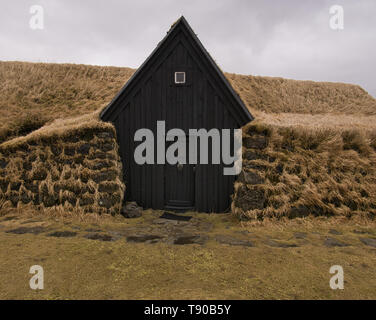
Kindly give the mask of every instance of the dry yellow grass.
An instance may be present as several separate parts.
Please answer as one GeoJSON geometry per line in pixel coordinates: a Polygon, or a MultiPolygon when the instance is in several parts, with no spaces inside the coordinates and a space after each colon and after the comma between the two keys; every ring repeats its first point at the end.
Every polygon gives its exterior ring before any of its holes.
{"type": "Polygon", "coordinates": [[[125,188],[121,176],[122,169],[115,137],[115,129],[112,124],[100,121],[97,111],[77,117],[64,119],[58,119],[49,124],[26,135],[7,141],[0,145],[0,187],[0,209],[11,207],[18,207],[25,210],[31,206],[36,206],[45,212],[56,206],[60,211],[73,212],[79,215],[89,212],[106,213],[110,210],[114,214],[120,211],[125,188]]]}
{"type": "Polygon", "coordinates": [[[254,114],[255,118],[264,124],[276,127],[300,127],[308,129],[331,129],[341,131],[350,129],[357,129],[368,133],[372,136],[372,132],[376,132],[376,115],[367,115],[369,116],[358,114],[359,115],[343,114],[310,114],[288,113],[269,113],[257,111],[254,114]]]}
{"type": "Polygon", "coordinates": [[[106,67],[99,67],[83,65],[63,64],[30,63],[22,62],[0,62],[0,142],[16,136],[20,136],[28,133],[55,119],[77,116],[92,112],[103,107],[113,98],[129,77],[133,74],[134,70],[128,68],[106,67]]]}
{"type": "Polygon", "coordinates": [[[24,136],[20,136],[12,139],[1,144],[1,150],[7,150],[5,149],[16,147],[24,143],[27,143],[31,140],[37,141],[47,137],[51,137],[68,136],[69,134],[90,128],[101,129],[108,128],[106,129],[114,130],[114,126],[110,123],[104,122],[99,119],[99,110],[94,112],[89,113],[79,116],[68,118],[59,118],[48,123],[40,128],[35,130],[24,136]]]}
{"type": "Polygon", "coordinates": [[[245,149],[243,153],[243,166],[247,172],[259,175],[262,179],[262,183],[255,185],[247,185],[242,181],[235,184],[235,200],[233,204],[233,211],[239,215],[254,219],[306,216],[310,214],[317,216],[339,216],[348,217],[357,216],[365,218],[376,219],[376,132],[356,129],[343,129],[325,127],[283,126],[268,125],[261,121],[255,121],[244,129],[245,138],[263,135],[267,136],[267,147],[262,150],[245,149]],[[253,205],[251,194],[259,194],[261,204],[257,207],[253,205]]]}
{"type": "Polygon", "coordinates": [[[295,80],[280,78],[227,74],[228,78],[241,97],[251,110],[258,110],[270,113],[292,113],[315,114],[340,114],[363,115],[376,115],[376,100],[358,85],[339,83],[304,81],[295,80]]]}
{"type": "MultiPolygon", "coordinates": [[[[0,62],[0,143],[11,138],[24,135],[58,118],[69,118],[93,112],[106,106],[135,71],[129,68],[90,66],[86,65],[13,62],[0,62]]],[[[272,124],[282,123],[307,125],[326,124],[330,126],[339,123],[343,126],[372,127],[376,116],[376,100],[358,86],[348,84],[290,80],[279,78],[226,74],[230,82],[249,108],[256,116],[272,124]]]]}
{"type": "Polygon", "coordinates": [[[170,245],[162,243],[129,243],[124,239],[106,242],[85,239],[87,228],[101,229],[105,234],[143,225],[146,229],[161,212],[146,211],[141,219],[125,219],[118,216],[89,221],[75,217],[63,219],[44,215],[38,212],[30,213],[13,209],[8,215],[0,218],[0,279],[0,299],[375,299],[376,276],[373,267],[376,261],[375,249],[362,244],[358,238],[375,236],[375,223],[359,224],[353,221],[343,221],[339,226],[327,219],[298,219],[281,224],[277,222],[261,225],[243,226],[224,215],[193,214],[194,216],[214,225],[213,229],[206,234],[210,237],[220,234],[251,240],[255,247],[232,246],[221,244],[211,239],[204,245],[170,245]],[[329,268],[333,265],[342,265],[345,273],[345,290],[332,290],[329,286],[329,268]],[[31,276],[28,269],[35,264],[41,265],[45,273],[45,288],[41,290],[31,290],[28,284],[31,276]],[[37,227],[49,228],[46,234],[11,234],[3,231],[20,227],[37,227]],[[348,243],[348,247],[328,248],[322,244],[327,235],[348,243]],[[297,243],[299,247],[277,248],[265,244],[266,239],[274,239],[286,243],[297,243]],[[70,238],[49,237],[45,235],[56,230],[77,232],[77,236],[70,238]],[[306,239],[297,240],[293,237],[296,232],[307,233],[306,239]],[[330,235],[332,227],[342,234],[337,236],[330,235]],[[5,221],[13,213],[18,219],[5,221]],[[356,234],[354,230],[365,234],[356,234]]]}

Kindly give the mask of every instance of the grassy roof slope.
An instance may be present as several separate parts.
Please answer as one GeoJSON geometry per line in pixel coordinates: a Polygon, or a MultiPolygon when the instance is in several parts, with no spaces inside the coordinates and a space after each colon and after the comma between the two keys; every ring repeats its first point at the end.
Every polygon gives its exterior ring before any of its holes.
{"type": "Polygon", "coordinates": [[[0,142],[7,140],[14,137],[24,135],[56,119],[83,115],[97,110],[105,106],[115,95],[129,77],[133,74],[134,70],[129,68],[101,67],[82,65],[15,62],[0,62],[0,142]]]}
{"type": "Polygon", "coordinates": [[[289,113],[312,114],[345,114],[368,115],[376,115],[376,100],[358,85],[339,83],[306,81],[294,80],[281,78],[227,74],[228,79],[248,106],[257,110],[269,113],[289,113]]]}
{"type": "MultiPolygon", "coordinates": [[[[59,118],[64,119],[91,113],[106,106],[136,70],[128,68],[65,64],[30,63],[24,62],[0,62],[0,143],[19,136],[23,136],[59,118]]],[[[299,81],[277,78],[226,74],[230,82],[252,112],[258,118],[262,118],[267,122],[285,122],[290,125],[298,122],[313,123],[308,119],[314,115],[332,115],[331,123],[337,119],[338,114],[345,115],[342,122],[352,125],[350,119],[356,119],[352,115],[356,115],[359,123],[358,127],[369,126],[376,122],[376,100],[360,87],[356,85],[307,81],[299,81]],[[274,117],[278,113],[278,118],[274,117]]],[[[324,124],[327,118],[320,116],[313,119],[321,119],[324,124]]]]}

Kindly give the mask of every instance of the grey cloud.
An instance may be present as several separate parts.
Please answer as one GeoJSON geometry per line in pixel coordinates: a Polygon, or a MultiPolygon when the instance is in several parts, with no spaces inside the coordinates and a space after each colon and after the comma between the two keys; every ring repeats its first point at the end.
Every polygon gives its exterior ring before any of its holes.
{"type": "Polygon", "coordinates": [[[290,0],[279,1],[243,0],[193,0],[129,1],[111,0],[103,1],[83,0],[79,1],[69,0],[21,0],[8,3],[0,13],[0,59],[33,61],[85,63],[90,64],[138,67],[167,32],[172,23],[183,13],[205,46],[223,70],[230,72],[275,76],[298,79],[310,79],[320,81],[337,81],[359,84],[376,97],[376,82],[373,75],[376,63],[376,2],[372,0],[324,0],[312,1],[290,0]],[[329,7],[334,4],[344,5],[345,14],[345,29],[341,31],[334,31],[329,28],[329,7]],[[45,30],[35,31],[29,28],[29,7],[34,4],[42,5],[45,11],[45,30]]]}

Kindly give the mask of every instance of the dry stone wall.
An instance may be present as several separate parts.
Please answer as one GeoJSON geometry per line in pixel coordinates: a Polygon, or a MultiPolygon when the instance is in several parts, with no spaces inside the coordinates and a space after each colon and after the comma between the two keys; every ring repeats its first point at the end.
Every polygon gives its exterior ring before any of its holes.
{"type": "Polygon", "coordinates": [[[33,137],[13,143],[7,143],[0,146],[0,207],[14,207],[33,206],[45,208],[60,207],[66,210],[78,209],[88,213],[92,212],[116,214],[120,212],[125,189],[122,179],[122,169],[116,141],[115,129],[111,126],[94,127],[78,128],[64,133],[38,136],[33,137]]]}
{"type": "Polygon", "coordinates": [[[285,128],[271,127],[255,124],[243,129],[243,168],[235,184],[232,206],[232,210],[240,219],[291,218],[311,216],[342,216],[348,218],[354,216],[376,219],[376,149],[362,133],[353,131],[317,130],[312,131],[302,128],[285,128]]]}

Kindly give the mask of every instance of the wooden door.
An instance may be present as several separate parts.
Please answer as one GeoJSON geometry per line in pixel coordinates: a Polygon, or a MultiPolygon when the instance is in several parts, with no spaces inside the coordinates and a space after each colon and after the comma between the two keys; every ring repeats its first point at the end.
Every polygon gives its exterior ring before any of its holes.
{"type": "MultiPolygon", "coordinates": [[[[183,164],[178,163],[173,165],[166,163],[164,170],[165,208],[173,210],[189,210],[194,209],[195,205],[195,165],[187,164],[189,163],[183,164]]],[[[171,143],[166,143],[166,148],[168,148],[171,143]]],[[[187,140],[186,147],[188,152],[188,138],[187,140]]]]}

